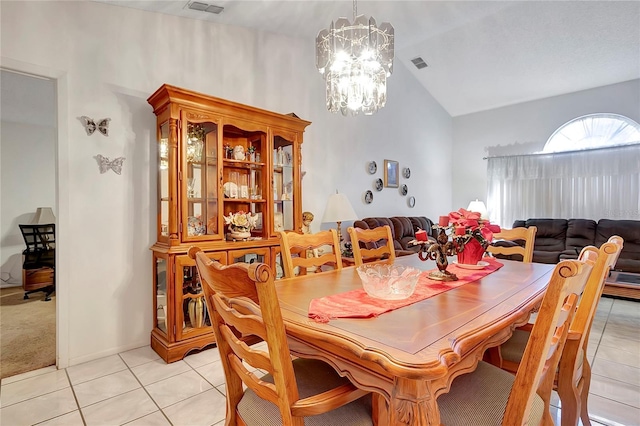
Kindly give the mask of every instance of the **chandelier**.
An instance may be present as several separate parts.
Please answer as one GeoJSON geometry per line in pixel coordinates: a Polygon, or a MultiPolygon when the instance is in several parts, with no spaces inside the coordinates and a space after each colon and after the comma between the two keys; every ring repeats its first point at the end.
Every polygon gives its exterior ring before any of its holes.
{"type": "Polygon", "coordinates": [[[316,65],[326,82],[326,103],[329,111],[355,115],[362,111],[366,115],[371,115],[386,104],[386,80],[391,74],[393,70],[394,46],[394,28],[389,22],[383,22],[378,28],[373,17],[368,19],[363,15],[357,16],[357,4],[353,0],[353,24],[346,18],[340,18],[331,23],[330,28],[321,30],[316,39],[316,65]]]}

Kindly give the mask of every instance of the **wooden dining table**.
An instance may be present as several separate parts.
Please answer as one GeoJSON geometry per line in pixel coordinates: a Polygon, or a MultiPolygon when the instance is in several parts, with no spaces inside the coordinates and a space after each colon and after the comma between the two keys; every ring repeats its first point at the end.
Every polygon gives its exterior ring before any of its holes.
{"type": "MultiPolygon", "coordinates": [[[[363,288],[355,267],[279,280],[275,283],[291,350],[297,356],[320,359],[328,363],[359,387],[374,392],[373,413],[379,425],[440,425],[440,415],[437,402],[438,395],[447,392],[453,379],[459,375],[473,371],[487,349],[501,344],[510,337],[514,328],[527,322],[530,314],[540,304],[554,265],[499,260],[505,266],[482,278],[415,303],[371,318],[337,318],[325,323],[315,321],[308,316],[310,302],[314,299],[363,288]]],[[[433,261],[424,262],[414,255],[396,258],[395,262],[428,271],[436,268],[433,261]]],[[[449,270],[455,273],[457,266],[450,265],[449,270]]]]}

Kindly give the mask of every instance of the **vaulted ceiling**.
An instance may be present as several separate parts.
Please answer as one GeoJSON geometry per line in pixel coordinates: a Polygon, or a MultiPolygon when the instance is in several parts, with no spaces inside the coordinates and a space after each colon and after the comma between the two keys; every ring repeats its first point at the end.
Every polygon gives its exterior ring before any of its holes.
{"type": "MultiPolygon", "coordinates": [[[[640,1],[385,1],[361,1],[357,3],[357,13],[373,17],[379,22],[390,22],[395,28],[395,61],[405,64],[417,79],[452,116],[456,116],[640,78],[640,1]],[[410,61],[418,56],[422,58],[429,66],[418,71],[410,61]]],[[[224,7],[223,13],[215,14],[188,9],[189,1],[170,1],[100,0],[105,3],[277,33],[292,37],[309,39],[309,48],[313,50],[316,33],[339,17],[354,18],[352,1],[224,0],[196,0],[224,7]]]]}

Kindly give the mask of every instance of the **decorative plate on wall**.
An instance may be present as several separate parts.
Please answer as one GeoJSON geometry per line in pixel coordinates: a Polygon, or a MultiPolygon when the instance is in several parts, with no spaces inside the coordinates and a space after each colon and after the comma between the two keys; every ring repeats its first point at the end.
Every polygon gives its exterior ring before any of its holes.
{"type": "Polygon", "coordinates": [[[400,192],[402,196],[406,196],[408,192],[408,188],[407,185],[403,184],[400,188],[400,192]]]}
{"type": "Polygon", "coordinates": [[[415,197],[412,196],[408,198],[408,205],[411,209],[412,208],[415,206],[415,197]]]}
{"type": "Polygon", "coordinates": [[[373,195],[372,191],[368,190],[365,192],[364,199],[364,200],[366,204],[370,204],[373,200],[373,195]]]}
{"type": "Polygon", "coordinates": [[[377,165],[375,161],[370,161],[368,165],[368,170],[369,174],[375,174],[377,171],[377,165]]]}
{"type": "Polygon", "coordinates": [[[410,179],[411,172],[409,168],[407,167],[405,168],[404,168],[402,173],[404,178],[408,179],[409,177],[410,179]]]}
{"type": "Polygon", "coordinates": [[[378,191],[382,191],[383,187],[383,183],[382,179],[378,178],[375,182],[375,189],[378,191]]]}

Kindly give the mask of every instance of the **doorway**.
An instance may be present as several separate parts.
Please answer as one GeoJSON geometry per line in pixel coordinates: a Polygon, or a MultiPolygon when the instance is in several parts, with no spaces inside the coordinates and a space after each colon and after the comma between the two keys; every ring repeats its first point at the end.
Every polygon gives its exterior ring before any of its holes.
{"type": "Polygon", "coordinates": [[[58,125],[56,80],[49,78],[2,69],[0,73],[0,119],[1,123],[0,148],[0,279],[0,324],[0,374],[2,378],[56,364],[56,297],[54,293],[51,301],[45,301],[45,292],[33,293],[24,300],[22,251],[26,248],[18,225],[31,223],[38,207],[49,207],[57,213],[57,151],[58,125]]]}

